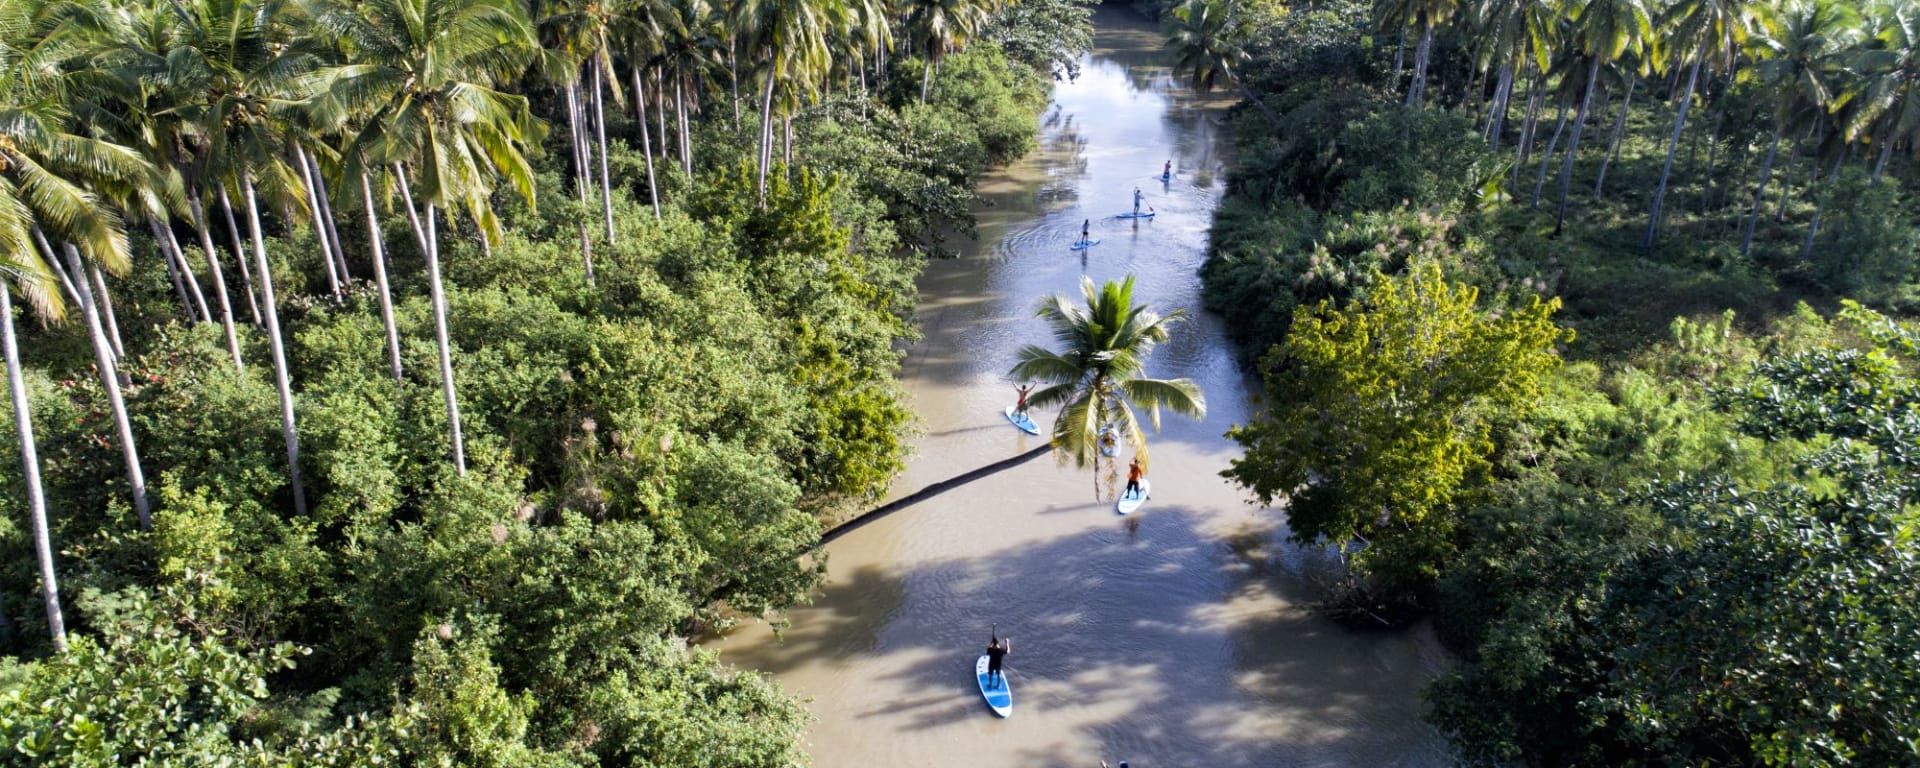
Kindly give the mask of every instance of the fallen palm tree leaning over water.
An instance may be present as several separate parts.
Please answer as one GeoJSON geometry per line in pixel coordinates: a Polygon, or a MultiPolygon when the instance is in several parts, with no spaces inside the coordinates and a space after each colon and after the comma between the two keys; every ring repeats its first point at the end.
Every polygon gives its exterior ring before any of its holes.
{"type": "Polygon", "coordinates": [[[814,548],[818,548],[851,531],[888,514],[918,503],[958,487],[1028,462],[1053,451],[1050,443],[1028,451],[931,484],[907,496],[895,500],[855,517],[824,533],[814,548]]]}

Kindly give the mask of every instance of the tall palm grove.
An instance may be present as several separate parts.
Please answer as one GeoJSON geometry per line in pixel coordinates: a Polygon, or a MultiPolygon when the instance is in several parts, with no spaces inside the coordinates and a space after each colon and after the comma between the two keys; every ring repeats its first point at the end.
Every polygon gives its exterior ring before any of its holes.
{"type": "Polygon", "coordinates": [[[14,440],[0,460],[0,764],[799,765],[804,710],[766,681],[688,649],[686,637],[801,600],[821,577],[808,553],[824,524],[882,492],[901,465],[910,418],[894,380],[920,262],[969,225],[970,188],[981,172],[1028,149],[1049,80],[1089,46],[1089,10],[1073,1],[643,0],[5,0],[0,3],[0,315],[14,440]]]}

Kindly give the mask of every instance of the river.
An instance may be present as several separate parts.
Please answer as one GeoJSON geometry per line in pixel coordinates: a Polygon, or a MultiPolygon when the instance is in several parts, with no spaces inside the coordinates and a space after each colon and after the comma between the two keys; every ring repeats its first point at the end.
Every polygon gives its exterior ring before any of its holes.
{"type": "MultiPolygon", "coordinates": [[[[1249,418],[1249,388],[1219,319],[1201,311],[1199,277],[1210,217],[1223,192],[1226,141],[1217,124],[1227,99],[1198,97],[1173,81],[1157,29],[1126,10],[1099,9],[1095,49],[1076,81],[1059,83],[1042,121],[1039,149],[983,185],[978,242],[963,242],[961,258],[932,263],[920,281],[923,340],[911,349],[902,376],[925,429],[896,496],[1041,446],[1043,439],[1018,433],[999,413],[1015,396],[1007,375],[1020,345],[1051,341],[1033,309],[1048,294],[1078,295],[1078,281],[1137,277],[1136,301],[1190,313],[1150,361],[1151,376],[1194,378],[1211,406],[1203,423],[1168,414],[1152,445],[1152,499],[1129,519],[1093,498],[1093,473],[1042,458],[965,485],[862,526],[829,544],[827,583],[781,633],[757,622],[705,643],[730,664],[771,674],[787,691],[807,699],[815,718],[806,745],[817,767],[1095,767],[1101,758],[1138,767],[1437,766],[1447,762],[1442,740],[1421,720],[1420,688],[1446,661],[1431,632],[1352,633],[1314,615],[1308,607],[1335,567],[1326,552],[1287,545],[1281,511],[1253,507],[1220,473],[1240,451],[1222,433],[1249,418]],[[974,661],[995,628],[1014,643],[1007,667],[1015,698],[1013,717],[999,719],[984,706],[972,675],[974,661]],[[1159,216],[1137,224],[1113,217],[1130,209],[1135,186],[1159,216]],[[1084,255],[1067,250],[1086,218],[1101,242],[1084,255]],[[1157,175],[1170,156],[1177,174],[1163,185],[1157,175]]],[[[1052,415],[1035,412],[1045,430],[1052,415]]]]}

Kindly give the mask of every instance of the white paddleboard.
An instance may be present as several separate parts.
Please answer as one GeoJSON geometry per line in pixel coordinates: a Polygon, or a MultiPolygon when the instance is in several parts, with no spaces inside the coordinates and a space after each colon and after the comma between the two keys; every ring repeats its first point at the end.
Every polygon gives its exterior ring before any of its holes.
{"type": "Polygon", "coordinates": [[[1007,419],[1018,428],[1031,435],[1040,435],[1040,430],[1036,423],[1028,416],[1017,412],[1014,406],[1008,406],[1003,412],[1007,419]]]}
{"type": "Polygon", "coordinates": [[[1101,242],[1099,238],[1086,240],[1077,241],[1070,246],[1070,250],[1084,250],[1101,242]]]}
{"type": "Polygon", "coordinates": [[[1116,504],[1116,512],[1121,515],[1126,515],[1136,510],[1148,500],[1151,489],[1150,479],[1142,478],[1139,484],[1139,489],[1136,493],[1131,495],[1123,494],[1116,504]]]}
{"type": "Polygon", "coordinates": [[[988,678],[989,655],[981,654],[976,661],[976,676],[981,692],[987,703],[994,713],[1003,718],[1010,716],[1012,705],[1010,685],[1003,671],[999,678],[990,684],[988,678]]]}

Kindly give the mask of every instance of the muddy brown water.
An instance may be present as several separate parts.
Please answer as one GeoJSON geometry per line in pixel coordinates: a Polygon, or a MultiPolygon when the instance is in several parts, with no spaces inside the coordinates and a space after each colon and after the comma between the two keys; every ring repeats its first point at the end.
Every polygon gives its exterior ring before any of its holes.
{"type": "MultiPolygon", "coordinates": [[[[1211,408],[1203,423],[1169,415],[1151,439],[1153,497],[1129,519],[1093,496],[1094,473],[1042,458],[951,490],[856,529],[828,545],[828,582],[782,633],[756,622],[704,643],[730,664],[767,673],[807,701],[815,719],[805,743],[817,767],[1097,766],[1102,758],[1136,767],[1423,766],[1447,764],[1442,740],[1421,720],[1420,688],[1446,661],[1430,632],[1354,634],[1312,614],[1308,608],[1337,566],[1326,552],[1287,545],[1281,511],[1254,507],[1219,473],[1239,451],[1222,433],[1248,418],[1250,381],[1239,372],[1220,320],[1200,310],[1199,277],[1209,219],[1224,189],[1223,98],[1202,99],[1174,82],[1155,28],[1127,12],[1101,9],[1094,51],[1077,81],[1059,83],[1042,121],[1040,148],[984,185],[979,238],[958,259],[932,263],[920,281],[923,340],[911,350],[903,375],[924,429],[909,467],[895,485],[896,497],[1044,444],[1012,428],[1000,413],[1015,397],[1007,373],[1021,344],[1050,342],[1033,309],[1048,293],[1078,294],[1078,280],[1137,277],[1136,300],[1190,313],[1151,361],[1152,376],[1193,378],[1203,386],[1211,408]],[[1015,700],[1012,718],[999,719],[984,706],[971,672],[993,628],[1014,643],[1007,665],[1015,700]],[[1158,216],[1150,221],[1120,220],[1137,186],[1158,216]],[[1086,218],[1100,243],[1084,254],[1068,251],[1086,218]],[[1169,183],[1157,177],[1170,156],[1177,171],[1169,183]]],[[[1044,430],[1053,414],[1035,412],[1044,430]]]]}

